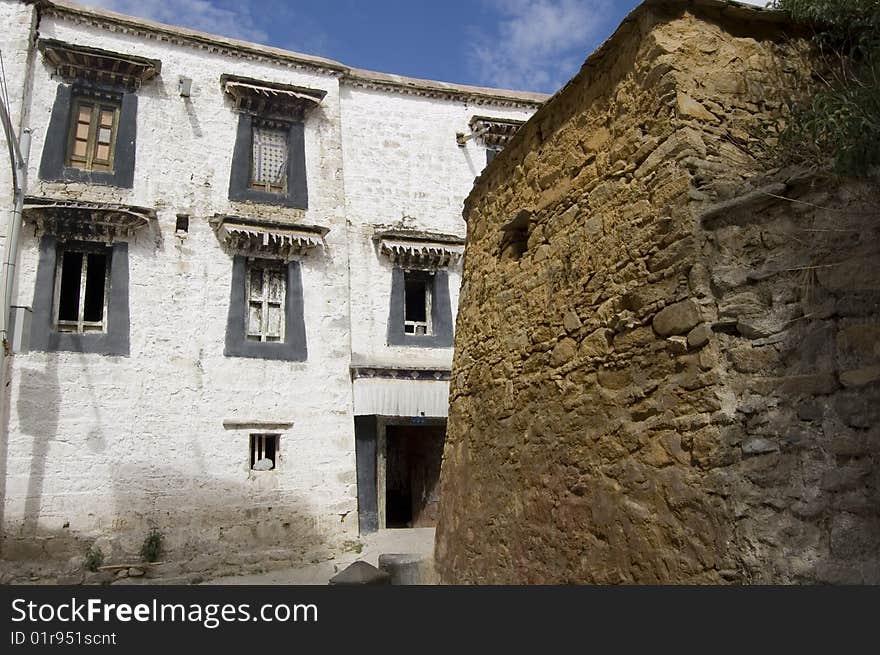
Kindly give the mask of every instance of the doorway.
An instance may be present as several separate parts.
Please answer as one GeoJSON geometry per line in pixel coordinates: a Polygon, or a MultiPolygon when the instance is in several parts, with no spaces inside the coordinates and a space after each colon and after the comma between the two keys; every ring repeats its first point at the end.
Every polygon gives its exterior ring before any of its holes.
{"type": "Polygon", "coordinates": [[[440,471],[445,435],[445,423],[440,425],[387,425],[385,430],[384,503],[385,528],[412,528],[435,527],[438,513],[440,471]]]}

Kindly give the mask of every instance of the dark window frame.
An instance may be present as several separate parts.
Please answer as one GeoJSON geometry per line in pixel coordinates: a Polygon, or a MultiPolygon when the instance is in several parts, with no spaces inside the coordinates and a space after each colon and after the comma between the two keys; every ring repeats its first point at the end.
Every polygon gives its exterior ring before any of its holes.
{"type": "Polygon", "coordinates": [[[74,182],[129,188],[133,188],[136,154],[138,97],[136,93],[116,87],[101,85],[83,81],[72,85],[63,83],[58,85],[44,145],[39,170],[39,178],[45,181],[74,182]],[[113,148],[112,170],[90,170],[71,165],[70,158],[72,120],[76,101],[81,98],[102,96],[115,98],[119,105],[113,148]]]}
{"type": "Polygon", "coordinates": [[[395,265],[392,271],[392,281],[387,341],[389,346],[409,346],[427,348],[445,348],[452,347],[454,339],[453,328],[453,321],[449,288],[448,272],[444,270],[431,271],[433,280],[431,291],[431,314],[432,334],[428,335],[409,334],[405,333],[405,268],[395,265]]]}
{"type": "Polygon", "coordinates": [[[287,272],[285,296],[284,329],[284,341],[255,341],[247,339],[248,298],[247,291],[248,256],[236,255],[233,259],[231,287],[224,354],[225,356],[283,361],[306,361],[308,356],[304,316],[302,276],[300,262],[295,260],[287,262],[287,272]]]}
{"type": "Polygon", "coordinates": [[[61,240],[52,234],[41,237],[39,259],[34,293],[31,332],[31,349],[38,351],[64,351],[122,356],[128,356],[130,352],[129,274],[128,242],[119,241],[106,246],[109,251],[109,288],[106,292],[106,313],[105,330],[101,332],[73,332],[59,331],[55,324],[55,308],[57,273],[59,256],[64,250],[93,249],[105,245],[100,243],[74,240],[61,240]]]}
{"type": "Polygon", "coordinates": [[[305,155],[304,122],[300,121],[289,121],[272,118],[265,118],[246,113],[240,113],[233,153],[229,190],[229,199],[303,209],[308,209],[308,191],[305,155]],[[286,191],[282,192],[267,191],[253,188],[252,179],[254,126],[268,123],[287,126],[288,153],[286,191]]]}

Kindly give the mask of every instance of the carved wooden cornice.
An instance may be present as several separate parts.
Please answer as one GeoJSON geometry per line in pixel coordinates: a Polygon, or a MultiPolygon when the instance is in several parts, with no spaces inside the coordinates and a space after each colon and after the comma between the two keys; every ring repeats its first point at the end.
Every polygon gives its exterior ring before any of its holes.
{"type": "Polygon", "coordinates": [[[66,200],[38,197],[29,197],[24,200],[23,219],[36,225],[44,232],[56,235],[63,238],[79,238],[93,240],[111,241],[118,238],[129,237],[139,230],[147,226],[151,220],[156,218],[156,211],[147,208],[108,203],[103,203],[74,200],[66,200]]]}
{"type": "Polygon", "coordinates": [[[217,236],[228,252],[248,256],[287,260],[306,255],[315,249],[324,247],[324,236],[329,232],[329,228],[317,226],[291,225],[284,225],[274,222],[231,216],[216,215],[210,222],[217,236]]]}
{"type": "Polygon", "coordinates": [[[36,45],[49,64],[55,68],[55,72],[68,82],[84,80],[124,87],[133,90],[138,88],[144,83],[159,75],[161,70],[161,61],[79,45],[67,43],[53,39],[41,38],[36,45]]]}

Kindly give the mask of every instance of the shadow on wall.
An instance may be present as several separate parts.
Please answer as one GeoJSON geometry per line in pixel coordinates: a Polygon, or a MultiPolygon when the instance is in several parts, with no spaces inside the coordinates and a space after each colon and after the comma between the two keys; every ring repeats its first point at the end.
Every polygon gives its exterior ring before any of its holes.
{"type": "Polygon", "coordinates": [[[880,583],[880,431],[880,230],[875,186],[810,179],[787,190],[798,203],[776,202],[762,209],[748,207],[709,218],[712,237],[706,289],[718,309],[718,322],[725,330],[716,336],[728,367],[727,381],[736,398],[734,419],[720,434],[723,447],[707,454],[707,464],[718,467],[734,462],[737,475],[729,489],[741,509],[735,519],[734,542],[745,581],[760,582],[880,583]]]}
{"type": "Polygon", "coordinates": [[[226,479],[194,475],[190,472],[166,467],[136,463],[121,465],[114,476],[113,498],[116,504],[115,519],[110,536],[124,550],[139,548],[141,539],[150,526],[156,525],[166,533],[168,550],[181,558],[205,554],[216,555],[228,563],[247,562],[261,551],[272,550],[287,551],[283,556],[296,562],[306,552],[327,544],[320,528],[318,518],[306,501],[279,491],[273,483],[274,472],[258,473],[243,484],[226,479]]]}
{"type": "MultiPolygon", "coordinates": [[[[119,466],[112,482],[113,511],[107,513],[109,523],[93,531],[80,532],[74,528],[52,529],[38,525],[36,517],[28,515],[26,532],[4,535],[2,550],[4,560],[39,560],[48,570],[59,569],[66,560],[83,556],[89,545],[98,543],[107,562],[138,561],[140,548],[150,529],[156,526],[163,534],[167,560],[184,563],[184,568],[196,572],[210,570],[231,573],[244,569],[260,569],[264,566],[293,566],[331,548],[307,502],[287,496],[281,503],[271,489],[263,489],[257,479],[251,486],[143,463],[128,463],[119,466]]],[[[99,495],[94,502],[107,502],[99,495]]]]}
{"type": "Polygon", "coordinates": [[[32,439],[31,453],[24,516],[21,532],[24,537],[36,534],[42,501],[43,485],[50,442],[56,438],[59,424],[60,389],[59,385],[57,355],[50,355],[43,370],[30,368],[20,370],[21,379],[17,403],[17,410],[21,434],[32,439]]]}
{"type": "MultiPolygon", "coordinates": [[[[209,476],[199,440],[190,434],[176,443],[186,444],[182,456],[195,461],[186,471],[175,468],[171,450],[166,462],[125,461],[126,440],[145,438],[135,434],[113,433],[110,444],[102,424],[100,392],[90,374],[85,355],[80,355],[78,420],[88,423],[85,438],[76,444],[88,452],[66,464],[62,454],[53,449],[72,446],[59,432],[61,396],[58,368],[60,354],[46,354],[44,364],[19,369],[20,382],[15,405],[23,453],[30,442],[30,457],[18,475],[27,477],[23,514],[12,522],[6,515],[0,554],[6,560],[62,560],[81,555],[97,539],[107,559],[136,557],[146,535],[154,525],[164,533],[168,557],[185,561],[201,554],[204,566],[257,564],[267,558],[298,563],[305,554],[327,551],[326,531],[308,504],[277,488],[274,472],[265,472],[244,482],[209,476]],[[73,492],[60,499],[61,504],[100,502],[95,508],[79,506],[69,519],[45,498],[44,483],[48,476],[55,480],[86,480],[91,493],[73,492]],[[89,455],[97,457],[110,474],[88,481],[89,455]]],[[[4,442],[0,457],[3,474],[3,504],[9,474],[8,445],[4,442]]],[[[154,441],[159,448],[176,441],[169,435],[154,441]]]]}

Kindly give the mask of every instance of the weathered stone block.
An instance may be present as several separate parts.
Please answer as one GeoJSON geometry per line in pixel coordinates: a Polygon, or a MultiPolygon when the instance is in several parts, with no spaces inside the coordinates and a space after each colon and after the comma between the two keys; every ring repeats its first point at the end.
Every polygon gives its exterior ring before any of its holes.
{"type": "Polygon", "coordinates": [[[578,330],[583,325],[578,315],[574,311],[570,311],[566,313],[563,322],[563,324],[567,332],[572,333],[578,330]]]}
{"type": "Polygon", "coordinates": [[[704,323],[704,324],[698,326],[689,332],[687,338],[688,346],[693,349],[699,349],[706,345],[709,341],[712,335],[712,331],[709,325],[704,323]]]}
{"type": "Polygon", "coordinates": [[[554,347],[551,354],[552,362],[555,366],[560,366],[572,360],[577,354],[578,347],[575,341],[569,338],[564,338],[554,347]]]}
{"type": "Polygon", "coordinates": [[[687,118],[694,118],[698,120],[712,122],[717,122],[718,118],[710,112],[701,104],[686,93],[678,92],[676,100],[676,105],[680,116],[687,118]]]}
{"type": "Polygon", "coordinates": [[[872,366],[853,370],[842,371],[840,374],[840,380],[842,385],[847,388],[864,386],[880,380],[880,366],[872,366]]]}
{"type": "Polygon", "coordinates": [[[580,345],[578,351],[581,356],[590,358],[604,356],[610,351],[609,338],[612,333],[609,329],[602,328],[593,332],[582,340],[580,345]]]}
{"type": "Polygon", "coordinates": [[[779,451],[779,444],[768,439],[760,438],[752,438],[743,443],[742,450],[744,455],[755,455],[771,453],[779,451]]]}
{"type": "Polygon", "coordinates": [[[655,317],[652,324],[655,331],[661,336],[669,336],[685,334],[695,327],[702,319],[699,307],[692,298],[669,306],[660,311],[655,317]]]}

